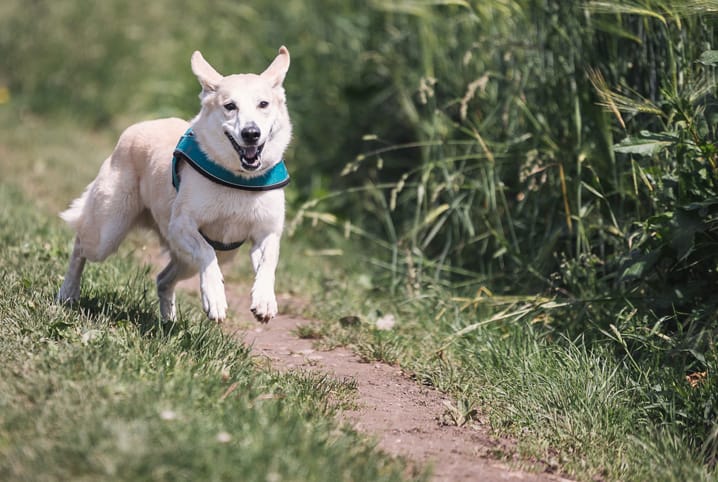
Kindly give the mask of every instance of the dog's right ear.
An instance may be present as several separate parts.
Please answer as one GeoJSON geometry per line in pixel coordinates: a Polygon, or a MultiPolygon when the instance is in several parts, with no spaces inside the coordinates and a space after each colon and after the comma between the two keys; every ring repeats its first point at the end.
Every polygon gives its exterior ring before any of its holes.
{"type": "Polygon", "coordinates": [[[192,55],[191,60],[191,67],[193,72],[197,78],[203,90],[201,97],[213,92],[215,92],[223,76],[220,74],[207,62],[199,51],[195,51],[192,55]]]}

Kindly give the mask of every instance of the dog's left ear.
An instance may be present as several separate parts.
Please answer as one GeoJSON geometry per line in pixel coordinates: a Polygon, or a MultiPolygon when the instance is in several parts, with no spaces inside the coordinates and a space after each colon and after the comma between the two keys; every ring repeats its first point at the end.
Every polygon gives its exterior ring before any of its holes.
{"type": "Polygon", "coordinates": [[[196,76],[203,90],[201,97],[215,91],[223,78],[224,77],[220,74],[207,62],[199,51],[195,51],[192,55],[191,60],[191,67],[193,72],[196,76]]]}
{"type": "Polygon", "coordinates": [[[290,64],[290,57],[288,49],[284,46],[281,46],[278,54],[266,70],[260,75],[269,81],[273,88],[279,87],[283,82],[290,64]]]}

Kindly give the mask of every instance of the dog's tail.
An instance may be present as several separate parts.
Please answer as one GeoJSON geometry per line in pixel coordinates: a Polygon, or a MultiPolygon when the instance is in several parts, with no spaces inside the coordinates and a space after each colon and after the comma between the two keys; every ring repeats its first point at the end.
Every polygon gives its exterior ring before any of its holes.
{"type": "Polygon", "coordinates": [[[84,210],[86,203],[94,184],[94,181],[88,185],[82,195],[71,203],[68,209],[60,213],[60,217],[71,227],[76,231],[79,231],[84,210]]]}

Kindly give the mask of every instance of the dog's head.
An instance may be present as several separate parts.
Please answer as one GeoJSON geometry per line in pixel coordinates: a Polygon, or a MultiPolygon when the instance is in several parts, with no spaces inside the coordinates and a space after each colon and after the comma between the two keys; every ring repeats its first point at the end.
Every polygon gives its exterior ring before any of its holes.
{"type": "Polygon", "coordinates": [[[200,112],[191,123],[201,147],[209,157],[235,173],[250,177],[258,175],[280,161],[291,137],[291,126],[286,106],[285,93],[282,84],[289,67],[290,59],[288,50],[282,45],[277,56],[265,71],[260,74],[239,74],[222,76],[205,60],[199,51],[195,51],[191,59],[191,67],[202,88],[200,96],[202,107],[200,112]]]}

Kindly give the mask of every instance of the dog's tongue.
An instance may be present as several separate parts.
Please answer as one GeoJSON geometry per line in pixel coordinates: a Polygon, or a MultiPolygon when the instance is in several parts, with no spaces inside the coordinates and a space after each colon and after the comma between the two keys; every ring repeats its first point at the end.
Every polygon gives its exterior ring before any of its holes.
{"type": "Polygon", "coordinates": [[[258,149],[257,146],[246,146],[248,147],[244,147],[244,151],[245,157],[248,160],[254,160],[257,156],[258,149]]]}

